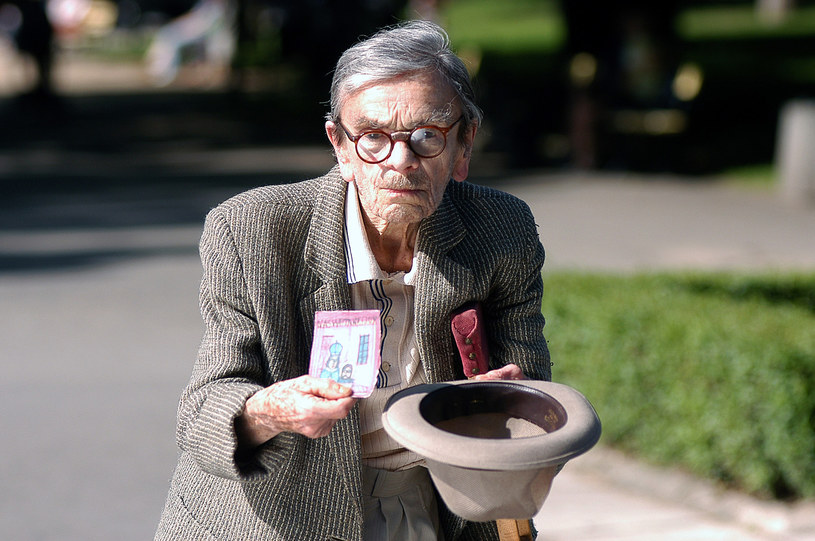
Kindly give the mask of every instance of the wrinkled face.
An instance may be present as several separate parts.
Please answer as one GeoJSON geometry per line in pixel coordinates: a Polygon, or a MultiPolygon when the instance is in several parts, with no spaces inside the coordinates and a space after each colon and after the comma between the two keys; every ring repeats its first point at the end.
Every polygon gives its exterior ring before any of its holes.
{"type": "MultiPolygon", "coordinates": [[[[397,140],[389,157],[378,164],[365,163],[357,154],[354,143],[346,137],[339,138],[341,127],[328,121],[326,129],[334,147],[344,180],[356,183],[361,206],[370,221],[375,224],[414,224],[433,213],[438,208],[449,179],[461,181],[467,177],[471,143],[475,133],[475,127],[468,129],[466,146],[461,144],[458,135],[461,127],[458,123],[448,134],[445,150],[434,158],[424,158],[417,156],[404,140],[397,140]]],[[[462,111],[453,89],[436,75],[425,73],[374,84],[347,97],[340,113],[340,121],[353,137],[367,130],[378,129],[388,133],[408,131],[418,126],[433,125],[445,128],[461,117],[462,111]]]]}

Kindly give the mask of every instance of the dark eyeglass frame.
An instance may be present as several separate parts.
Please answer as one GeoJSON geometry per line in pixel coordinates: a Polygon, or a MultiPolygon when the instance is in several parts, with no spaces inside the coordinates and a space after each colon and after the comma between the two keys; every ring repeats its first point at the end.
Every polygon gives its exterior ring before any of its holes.
{"type": "Polygon", "coordinates": [[[346,135],[354,144],[356,153],[360,159],[369,164],[375,164],[383,162],[389,158],[397,141],[402,141],[406,142],[413,153],[422,158],[433,158],[438,156],[443,153],[446,148],[448,134],[455,125],[465,118],[463,113],[459,118],[447,127],[443,127],[432,125],[425,125],[417,126],[409,130],[398,131],[389,133],[383,130],[376,129],[366,130],[355,136],[348,131],[338,118],[337,124],[342,128],[346,135]],[[442,133],[444,139],[444,143],[439,152],[429,155],[421,154],[415,150],[412,144],[412,135],[418,130],[431,128],[442,133]],[[374,161],[364,158],[358,147],[358,141],[363,137],[371,134],[381,134],[388,138],[390,143],[390,147],[387,153],[383,158],[374,161]]]}

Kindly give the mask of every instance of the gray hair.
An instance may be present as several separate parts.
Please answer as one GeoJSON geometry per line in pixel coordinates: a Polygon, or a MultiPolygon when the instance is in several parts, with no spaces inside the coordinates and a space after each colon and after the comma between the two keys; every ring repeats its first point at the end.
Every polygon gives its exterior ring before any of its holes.
{"type": "MultiPolygon", "coordinates": [[[[468,70],[461,59],[451,51],[448,34],[437,24],[423,20],[415,20],[382,29],[371,37],[354,45],[343,53],[338,62],[333,75],[330,98],[330,111],[325,118],[338,123],[339,114],[345,99],[354,92],[374,83],[394,79],[405,75],[424,72],[434,72],[439,74],[451,85],[461,102],[464,118],[463,126],[480,125],[482,113],[475,103],[475,94],[468,70]]],[[[467,131],[462,129],[459,133],[463,134],[467,131]]]]}

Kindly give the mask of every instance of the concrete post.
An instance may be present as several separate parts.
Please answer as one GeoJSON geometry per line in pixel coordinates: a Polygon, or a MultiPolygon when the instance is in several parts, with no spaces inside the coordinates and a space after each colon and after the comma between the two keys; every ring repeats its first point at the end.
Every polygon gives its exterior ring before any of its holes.
{"type": "Polygon", "coordinates": [[[807,101],[801,100],[790,102],[784,106],[781,113],[780,126],[776,152],[777,167],[779,174],[781,195],[786,201],[796,204],[815,204],[815,101],[807,101]]]}
{"type": "Polygon", "coordinates": [[[779,24],[787,18],[795,4],[795,0],[756,0],[756,7],[759,19],[769,24],[779,24]]]}

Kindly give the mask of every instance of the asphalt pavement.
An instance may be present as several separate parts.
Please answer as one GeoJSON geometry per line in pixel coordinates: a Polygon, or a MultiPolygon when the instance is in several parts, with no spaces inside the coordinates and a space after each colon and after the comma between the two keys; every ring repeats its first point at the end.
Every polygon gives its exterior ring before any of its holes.
{"type": "MultiPolygon", "coordinates": [[[[177,456],[174,441],[175,407],[192,365],[201,334],[196,297],[200,271],[196,247],[206,209],[233,193],[271,178],[275,182],[318,174],[332,163],[326,148],[297,147],[133,149],[127,152],[96,154],[84,149],[67,154],[62,148],[42,144],[26,150],[0,150],[0,187],[6,192],[0,215],[0,334],[3,377],[0,386],[0,432],[5,436],[0,452],[0,539],[18,541],[134,541],[152,538],[177,456]]],[[[546,270],[571,268],[622,272],[677,269],[815,270],[815,206],[784,204],[775,193],[665,175],[585,174],[570,172],[525,171],[474,177],[478,181],[518,195],[531,204],[547,253],[546,270]]],[[[676,472],[651,467],[600,446],[566,466],[537,520],[540,541],[758,540],[815,540],[815,503],[791,505],[757,501],[676,472]]]]}

